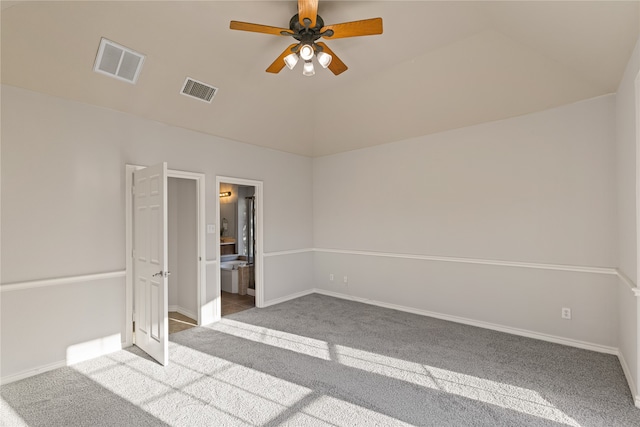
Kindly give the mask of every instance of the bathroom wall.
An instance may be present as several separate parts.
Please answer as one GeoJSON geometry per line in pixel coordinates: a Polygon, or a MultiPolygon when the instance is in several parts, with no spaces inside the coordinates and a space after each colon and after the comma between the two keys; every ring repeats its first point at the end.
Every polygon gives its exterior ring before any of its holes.
{"type": "Polygon", "coordinates": [[[237,230],[238,216],[237,209],[239,196],[238,195],[238,186],[233,184],[221,183],[220,188],[220,192],[231,191],[231,196],[227,197],[220,197],[220,228],[224,217],[227,221],[228,226],[226,232],[224,232],[224,237],[230,237],[237,238],[237,230]]]}
{"type": "Polygon", "coordinates": [[[249,238],[249,225],[247,222],[247,204],[245,198],[255,194],[255,188],[247,186],[238,186],[238,206],[237,210],[238,214],[237,239],[237,254],[246,256],[249,253],[244,240],[249,238]]]}

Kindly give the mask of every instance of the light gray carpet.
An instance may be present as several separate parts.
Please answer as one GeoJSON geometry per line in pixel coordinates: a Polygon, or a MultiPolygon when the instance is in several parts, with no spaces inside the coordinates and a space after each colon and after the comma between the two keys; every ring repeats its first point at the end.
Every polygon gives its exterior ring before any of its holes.
{"type": "Polygon", "coordinates": [[[57,426],[223,426],[238,425],[267,426],[284,425],[381,426],[404,425],[437,426],[640,426],[640,409],[635,408],[616,357],[319,295],[311,295],[264,309],[253,309],[226,317],[214,326],[194,328],[171,336],[169,367],[160,367],[135,347],[70,367],[59,369],[2,387],[2,425],[57,426]]]}

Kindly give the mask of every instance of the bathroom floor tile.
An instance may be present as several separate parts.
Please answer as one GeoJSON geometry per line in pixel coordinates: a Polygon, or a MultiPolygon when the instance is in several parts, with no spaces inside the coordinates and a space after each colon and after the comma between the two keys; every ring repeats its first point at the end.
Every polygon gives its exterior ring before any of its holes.
{"type": "Polygon", "coordinates": [[[221,292],[222,302],[222,316],[224,316],[246,310],[255,307],[255,297],[250,295],[243,295],[234,294],[223,291],[221,292]]]}

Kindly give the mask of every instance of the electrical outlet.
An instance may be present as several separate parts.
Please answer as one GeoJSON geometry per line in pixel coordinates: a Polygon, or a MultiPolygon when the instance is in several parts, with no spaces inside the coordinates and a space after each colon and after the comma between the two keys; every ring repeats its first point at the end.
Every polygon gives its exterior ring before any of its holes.
{"type": "Polygon", "coordinates": [[[330,282],[334,282],[334,274],[332,273],[330,274],[329,275],[329,280],[330,282]]]}
{"type": "Polygon", "coordinates": [[[348,276],[344,276],[343,278],[343,282],[346,286],[348,283],[348,276]]]}
{"type": "Polygon", "coordinates": [[[571,318],[571,309],[569,308],[562,308],[561,313],[561,315],[562,319],[566,319],[570,320],[571,318]]]}

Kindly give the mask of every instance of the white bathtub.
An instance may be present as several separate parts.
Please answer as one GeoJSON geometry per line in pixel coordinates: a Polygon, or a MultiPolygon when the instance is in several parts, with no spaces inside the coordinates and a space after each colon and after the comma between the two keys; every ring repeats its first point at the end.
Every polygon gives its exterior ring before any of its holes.
{"type": "Polygon", "coordinates": [[[247,262],[242,260],[233,260],[229,261],[225,261],[221,262],[220,267],[221,269],[226,270],[237,270],[238,266],[245,265],[247,264],[247,262]]]}
{"type": "Polygon", "coordinates": [[[234,260],[224,260],[220,263],[221,273],[221,290],[232,293],[238,293],[239,289],[238,284],[238,266],[245,265],[248,263],[242,260],[232,259],[234,260]]]}

